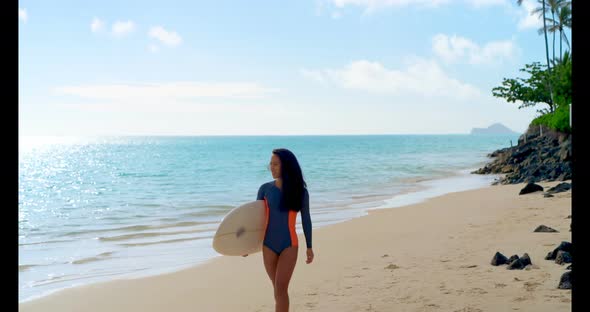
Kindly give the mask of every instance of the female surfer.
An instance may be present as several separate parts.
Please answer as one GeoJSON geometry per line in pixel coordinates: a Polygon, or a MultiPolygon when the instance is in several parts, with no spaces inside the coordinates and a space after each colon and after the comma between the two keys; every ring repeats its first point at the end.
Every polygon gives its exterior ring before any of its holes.
{"type": "Polygon", "coordinates": [[[261,185],[258,192],[257,200],[265,200],[267,224],[262,249],[265,269],[273,285],[275,302],[275,312],[283,312],[289,310],[288,286],[297,261],[298,251],[298,239],[295,226],[297,214],[301,211],[301,220],[306,242],[306,264],[312,263],[314,256],[312,245],[312,226],[309,209],[309,196],[306,183],[303,178],[302,171],[296,157],[290,150],[280,148],[272,151],[269,167],[274,180],[261,185]]]}

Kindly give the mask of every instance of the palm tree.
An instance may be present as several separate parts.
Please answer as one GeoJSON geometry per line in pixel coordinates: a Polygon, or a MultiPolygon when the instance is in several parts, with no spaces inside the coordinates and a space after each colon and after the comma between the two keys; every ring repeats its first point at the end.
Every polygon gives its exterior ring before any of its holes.
{"type": "MultiPolygon", "coordinates": [[[[551,69],[549,55],[548,43],[547,34],[547,30],[545,14],[547,12],[546,8],[546,4],[545,0],[536,0],[541,4],[541,8],[538,8],[534,10],[531,14],[537,13],[542,17],[543,23],[543,30],[545,42],[546,52],[546,56],[547,66],[549,74],[551,74],[551,69]]],[[[553,94],[551,84],[549,81],[549,86],[551,97],[551,102],[553,102],[553,94]]],[[[519,6],[522,5],[523,0],[517,0],[517,3],[519,6]]]]}
{"type": "MultiPolygon", "coordinates": [[[[538,7],[531,12],[531,14],[537,14],[542,18],[543,22],[543,26],[539,31],[539,35],[541,32],[543,33],[545,38],[546,52],[546,56],[548,68],[549,72],[551,70],[550,63],[547,34],[548,28],[546,23],[547,19],[546,17],[546,13],[550,11],[548,2],[553,0],[537,0],[537,2],[541,4],[541,7],[538,7]]],[[[519,4],[519,6],[522,2],[522,0],[516,0],[519,4]]],[[[554,52],[554,48],[553,49],[553,55],[555,54],[554,52]]]]}
{"type": "MultiPolygon", "coordinates": [[[[566,27],[571,29],[571,1],[563,1],[563,5],[558,8],[557,13],[557,20],[553,19],[549,19],[546,21],[554,24],[548,28],[548,31],[554,33],[559,31],[560,39],[559,54],[561,59],[563,54],[562,51],[562,41],[566,41],[565,42],[569,50],[570,49],[570,45],[564,30],[565,26],[566,27]]],[[[539,28],[539,33],[541,30],[539,28]]]]}
{"type": "MultiPolygon", "coordinates": [[[[564,0],[544,0],[546,3],[546,7],[548,7],[551,13],[551,18],[546,18],[548,22],[553,23],[547,30],[553,34],[553,59],[555,59],[555,39],[556,31],[559,29],[557,25],[558,23],[556,17],[555,19],[556,13],[559,17],[559,12],[563,7],[568,5],[568,1],[564,0]]],[[[539,8],[532,12],[541,10],[539,8]]],[[[540,35],[541,30],[539,30],[540,35]]],[[[561,50],[560,53],[561,56],[561,50]]]]}

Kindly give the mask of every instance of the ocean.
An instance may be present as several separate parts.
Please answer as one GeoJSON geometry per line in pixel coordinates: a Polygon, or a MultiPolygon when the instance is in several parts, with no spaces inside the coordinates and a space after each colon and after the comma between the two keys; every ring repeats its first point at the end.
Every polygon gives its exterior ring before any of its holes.
{"type": "MultiPolygon", "coordinates": [[[[180,270],[220,256],[211,247],[212,237],[223,216],[236,206],[255,199],[260,185],[273,179],[267,167],[272,149],[281,147],[290,149],[297,156],[308,186],[313,227],[318,228],[366,215],[368,210],[402,206],[447,193],[488,186],[497,176],[469,174],[488,162],[487,154],[518,141],[518,135],[452,135],[265,136],[57,137],[19,137],[18,221],[19,233],[19,301],[40,297],[59,289],[117,278],[130,278],[180,270]]],[[[302,232],[298,217],[297,232],[302,232]]]]}

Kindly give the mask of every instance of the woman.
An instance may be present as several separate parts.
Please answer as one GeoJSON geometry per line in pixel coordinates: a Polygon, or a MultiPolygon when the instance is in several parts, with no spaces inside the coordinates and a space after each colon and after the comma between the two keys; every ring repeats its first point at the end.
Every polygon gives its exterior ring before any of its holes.
{"type": "Polygon", "coordinates": [[[300,166],[294,154],[286,149],[274,149],[272,154],[269,166],[274,180],[264,184],[259,188],[257,199],[265,201],[267,213],[267,225],[263,245],[263,257],[265,268],[274,287],[275,311],[280,312],[289,310],[288,286],[297,261],[298,249],[298,240],[295,228],[297,213],[301,211],[301,219],[306,241],[307,253],[306,263],[310,264],[314,258],[312,247],[312,226],[309,209],[309,196],[300,166]]]}

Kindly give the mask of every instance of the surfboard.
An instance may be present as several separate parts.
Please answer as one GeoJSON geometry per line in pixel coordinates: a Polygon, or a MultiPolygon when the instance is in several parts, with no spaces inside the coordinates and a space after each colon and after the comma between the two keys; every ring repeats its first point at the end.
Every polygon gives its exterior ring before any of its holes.
{"type": "Polygon", "coordinates": [[[264,237],[264,233],[266,226],[266,209],[264,200],[258,200],[246,203],[231,210],[222,220],[213,238],[212,246],[219,254],[230,256],[240,256],[255,253],[261,251],[264,237]]]}

